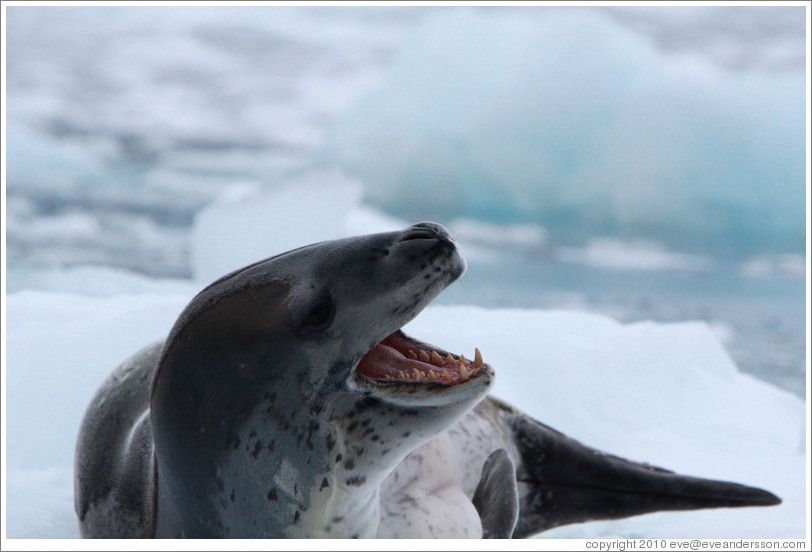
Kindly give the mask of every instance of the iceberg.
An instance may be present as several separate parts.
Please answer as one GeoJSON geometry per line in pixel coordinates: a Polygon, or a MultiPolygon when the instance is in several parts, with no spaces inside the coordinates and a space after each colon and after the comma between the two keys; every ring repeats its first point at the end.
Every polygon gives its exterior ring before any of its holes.
{"type": "Polygon", "coordinates": [[[361,206],[363,190],[359,182],[335,168],[312,168],[289,175],[276,186],[238,185],[227,188],[210,204],[199,213],[192,228],[191,261],[194,278],[199,282],[208,283],[238,267],[299,247],[320,241],[360,234],[398,229],[407,225],[399,220],[361,206]]]}
{"type": "Polygon", "coordinates": [[[542,12],[454,11],[427,18],[407,38],[379,84],[339,116],[325,144],[325,155],[365,182],[370,204],[407,218],[429,218],[444,223],[464,217],[499,223],[522,222],[543,225],[553,242],[577,246],[594,237],[640,238],[662,243],[666,248],[733,258],[767,250],[800,253],[803,247],[805,180],[805,78],[802,70],[775,72],[724,69],[692,56],[663,52],[650,40],[613,21],[606,13],[586,10],[559,10],[542,12]]]}

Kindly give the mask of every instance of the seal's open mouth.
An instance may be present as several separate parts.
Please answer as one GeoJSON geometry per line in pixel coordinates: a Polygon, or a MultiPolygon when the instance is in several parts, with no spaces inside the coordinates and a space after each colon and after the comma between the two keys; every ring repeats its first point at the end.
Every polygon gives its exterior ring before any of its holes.
{"type": "Polygon", "coordinates": [[[464,355],[458,356],[413,339],[399,330],[387,337],[369,351],[360,361],[356,370],[358,374],[376,383],[424,383],[451,386],[463,383],[482,374],[486,365],[483,361],[479,350],[475,349],[473,361],[465,359],[464,355]]]}

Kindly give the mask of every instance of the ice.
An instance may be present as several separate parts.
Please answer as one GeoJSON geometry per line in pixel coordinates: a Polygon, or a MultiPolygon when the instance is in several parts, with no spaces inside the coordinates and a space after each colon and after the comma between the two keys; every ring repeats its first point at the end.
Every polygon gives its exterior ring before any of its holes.
{"type": "Polygon", "coordinates": [[[528,221],[545,227],[554,243],[577,244],[601,236],[625,239],[635,236],[653,240],[671,249],[739,257],[768,249],[799,254],[804,222],[805,84],[803,70],[768,71],[723,69],[700,56],[665,53],[650,40],[597,11],[562,10],[546,12],[476,11],[442,13],[425,20],[406,40],[380,85],[340,115],[326,148],[336,161],[368,184],[367,200],[403,217],[425,216],[446,223],[463,216],[494,222],[528,221]]]}
{"type": "Polygon", "coordinates": [[[192,265],[195,279],[201,282],[209,282],[241,266],[299,247],[328,239],[402,228],[406,223],[361,206],[363,190],[360,182],[347,176],[335,168],[310,169],[292,176],[275,186],[242,186],[229,188],[215,201],[203,209],[195,221],[192,233],[192,265]]]}
{"type": "Polygon", "coordinates": [[[40,184],[49,181],[54,181],[58,184],[63,184],[71,179],[90,180],[98,177],[101,172],[101,166],[81,147],[39,134],[16,121],[9,121],[6,130],[8,136],[13,137],[8,143],[6,153],[8,164],[6,168],[6,178],[13,181],[21,179],[40,184]]]}
{"type": "Polygon", "coordinates": [[[199,9],[165,6],[112,8],[103,6],[55,10],[46,7],[10,8],[9,29],[11,92],[16,98],[11,115],[69,138],[92,142],[91,151],[107,159],[142,162],[162,156],[167,150],[212,146],[214,150],[245,147],[264,149],[309,147],[320,141],[324,121],[375,80],[378,67],[386,57],[379,55],[397,42],[403,22],[396,17],[364,16],[331,7],[255,9],[240,7],[209,7],[199,9]]]}
{"type": "MultiPolygon", "coordinates": [[[[192,265],[195,279],[202,283],[213,280],[237,267],[298,247],[319,241],[368,233],[391,231],[403,228],[409,223],[363,204],[363,183],[334,167],[319,167],[290,175],[275,185],[240,184],[226,189],[196,217],[192,233],[192,265]]],[[[547,245],[545,229],[535,224],[515,224],[499,225],[469,218],[453,220],[449,229],[464,251],[466,258],[495,261],[492,249],[510,250],[533,255],[542,253],[547,245]]],[[[424,219],[415,219],[408,222],[415,223],[424,219]]]]}
{"type": "Polygon", "coordinates": [[[804,279],[806,274],[806,258],[800,255],[786,254],[781,255],[771,254],[761,254],[747,259],[741,263],[741,270],[744,275],[751,278],[766,278],[778,275],[788,278],[800,279],[804,279]]]}
{"type": "Polygon", "coordinates": [[[533,224],[506,224],[499,225],[468,218],[454,219],[448,226],[449,231],[459,240],[489,247],[514,247],[541,250],[547,243],[547,234],[543,227],[533,224]]]}
{"type": "Polygon", "coordinates": [[[790,9],[777,11],[767,6],[756,6],[747,10],[732,10],[727,6],[651,6],[637,5],[631,8],[616,6],[606,8],[608,13],[631,28],[649,37],[664,50],[686,56],[700,57],[732,70],[758,69],[767,73],[802,68],[806,63],[804,52],[798,47],[806,35],[805,22],[798,12],[790,9]]]}
{"type": "Polygon", "coordinates": [[[194,214],[226,187],[245,182],[266,185],[320,161],[339,162],[363,181],[366,203],[398,219],[452,222],[456,219],[544,228],[547,244],[581,245],[603,236],[627,241],[641,236],[671,249],[753,256],[771,248],[798,255],[803,221],[803,113],[804,24],[802,7],[599,8],[311,7],[29,7],[11,6],[8,14],[8,203],[27,201],[28,211],[18,212],[9,234],[9,260],[66,265],[99,261],[159,276],[188,276],[192,271],[185,241],[194,214]],[[52,216],[51,228],[67,224],[65,213],[96,218],[103,237],[88,239],[76,232],[41,234],[52,216]],[[129,231],[151,216],[155,240],[140,241],[129,231]]]}
{"type": "Polygon", "coordinates": [[[83,266],[69,269],[37,269],[15,268],[7,270],[7,292],[12,293],[25,290],[32,290],[92,297],[113,297],[118,295],[150,293],[191,296],[199,290],[199,285],[185,279],[156,279],[121,269],[106,267],[83,266]]]}
{"type": "Polygon", "coordinates": [[[192,297],[152,293],[106,297],[89,297],[62,293],[23,291],[8,295],[7,374],[6,404],[8,419],[6,432],[9,465],[27,469],[71,466],[74,446],[80,418],[94,391],[110,371],[130,354],[150,342],[164,337],[182,308],[192,297]]]}
{"type": "Polygon", "coordinates": [[[59,539],[79,537],[78,525],[74,516],[66,515],[66,508],[73,506],[73,473],[72,466],[66,464],[62,467],[21,469],[10,466],[7,471],[7,504],[12,505],[7,511],[8,538],[33,539],[59,539]]]}
{"type": "MultiPolygon", "coordinates": [[[[692,474],[741,482],[767,488],[782,497],[785,504],[772,508],[653,515],[621,521],[571,526],[545,534],[549,537],[619,536],[636,537],[804,537],[805,404],[793,395],[739,372],[707,325],[698,322],[674,324],[641,323],[625,325],[604,316],[566,311],[491,309],[467,306],[432,306],[405,328],[410,334],[464,354],[478,347],[497,371],[495,393],[548,424],[588,444],[613,453],[692,474]]],[[[142,278],[136,293],[96,293],[97,280],[90,276],[83,291],[77,278],[68,285],[75,292],[23,291],[8,294],[7,386],[8,537],[76,538],[70,481],[74,444],[80,418],[94,391],[115,365],[144,345],[165,335],[192,294],[142,278]]],[[[121,278],[121,289],[130,284],[121,278]]]]}
{"type": "MultiPolygon", "coordinates": [[[[298,247],[319,241],[367,233],[396,230],[406,225],[406,221],[387,215],[362,203],[365,194],[361,182],[333,166],[307,170],[287,177],[275,186],[251,184],[233,185],[222,192],[217,199],[201,211],[193,226],[192,255],[193,272],[197,281],[203,283],[213,280],[237,267],[298,247]]],[[[707,256],[675,252],[652,240],[623,240],[607,237],[592,238],[582,247],[553,247],[548,241],[546,229],[536,224],[497,224],[470,218],[453,219],[448,227],[467,257],[481,261],[500,262],[503,252],[510,251],[531,257],[553,256],[556,260],[604,269],[635,271],[707,271],[715,265],[713,259],[707,256]]],[[[742,272],[755,277],[778,273],[803,277],[805,264],[803,257],[786,255],[760,255],[742,263],[742,272]]]]}
{"type": "Polygon", "coordinates": [[[660,244],[646,240],[625,241],[612,238],[603,237],[588,240],[586,246],[582,248],[561,248],[557,253],[557,257],[563,261],[589,265],[595,267],[622,270],[648,271],[653,270],[700,271],[708,269],[713,263],[712,259],[699,255],[686,254],[669,251],[660,244]]]}
{"type": "Polygon", "coordinates": [[[158,276],[190,276],[188,237],[193,215],[226,187],[242,182],[275,182],[278,174],[312,164],[314,152],[333,116],[375,81],[411,17],[400,8],[387,11],[325,7],[208,7],[204,9],[175,7],[9,7],[8,14],[8,187],[10,200],[16,204],[9,237],[10,262],[70,266],[89,262],[110,264],[158,276]],[[74,229],[58,233],[78,217],[98,225],[97,235],[90,238],[74,229]],[[155,224],[145,231],[156,240],[138,239],[139,225],[155,224]]]}

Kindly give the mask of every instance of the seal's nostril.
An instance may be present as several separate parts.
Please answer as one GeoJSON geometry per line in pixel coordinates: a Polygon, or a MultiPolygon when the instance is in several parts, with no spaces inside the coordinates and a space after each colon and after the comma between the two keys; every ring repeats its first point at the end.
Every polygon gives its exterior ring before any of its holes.
{"type": "Polygon", "coordinates": [[[450,240],[450,236],[444,227],[438,224],[431,222],[421,222],[406,229],[399,241],[404,241],[426,239],[441,239],[450,240]]]}
{"type": "Polygon", "coordinates": [[[425,228],[411,228],[405,232],[400,241],[404,241],[426,239],[437,239],[439,236],[433,230],[425,228]]]}

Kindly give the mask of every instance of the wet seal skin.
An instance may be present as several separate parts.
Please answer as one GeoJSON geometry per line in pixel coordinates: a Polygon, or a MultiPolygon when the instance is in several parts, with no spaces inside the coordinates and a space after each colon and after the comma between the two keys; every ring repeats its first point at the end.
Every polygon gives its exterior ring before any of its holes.
{"type": "Polygon", "coordinates": [[[222,277],[199,293],[180,315],[166,339],[145,347],[120,365],[102,385],[86,411],[76,446],[75,505],[83,537],[296,538],[523,538],[563,524],[625,517],[654,511],[778,504],[780,500],[769,492],[732,483],[693,478],[598,452],[536,421],[511,406],[488,396],[495,373],[477,349],[467,357],[407,336],[401,329],[465,271],[465,263],[447,230],[429,221],[398,231],[318,243],[263,260],[222,277]]]}

